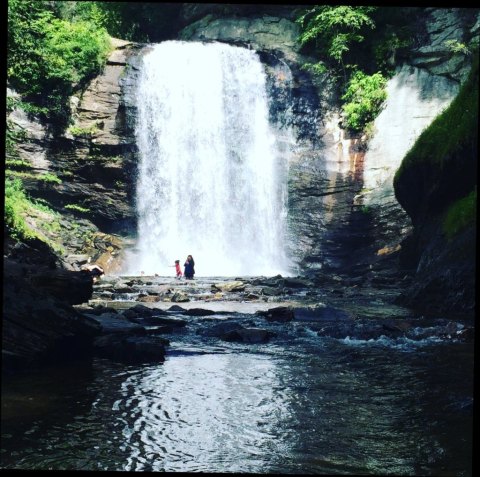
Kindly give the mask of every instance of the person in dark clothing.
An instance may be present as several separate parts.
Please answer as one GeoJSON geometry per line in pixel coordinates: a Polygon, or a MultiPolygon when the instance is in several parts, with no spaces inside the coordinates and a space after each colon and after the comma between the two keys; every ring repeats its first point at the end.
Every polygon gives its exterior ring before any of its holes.
{"type": "Polygon", "coordinates": [[[192,255],[188,255],[186,260],[184,264],[184,275],[186,279],[193,279],[193,277],[195,273],[194,266],[195,264],[192,255]]]}

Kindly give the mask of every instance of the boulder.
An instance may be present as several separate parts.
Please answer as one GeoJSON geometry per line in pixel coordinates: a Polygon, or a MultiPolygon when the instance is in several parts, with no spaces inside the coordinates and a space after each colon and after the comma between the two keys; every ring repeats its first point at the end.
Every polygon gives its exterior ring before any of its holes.
{"type": "Polygon", "coordinates": [[[274,321],[283,322],[287,322],[293,320],[295,316],[293,309],[289,307],[282,306],[274,308],[264,311],[260,311],[256,313],[259,315],[264,316],[266,320],[271,322],[274,321]]]}
{"type": "Polygon", "coordinates": [[[143,336],[129,336],[122,333],[104,335],[96,338],[94,342],[94,349],[99,356],[128,364],[153,363],[164,362],[166,351],[166,346],[170,343],[165,339],[155,335],[143,336]]]}
{"type": "Polygon", "coordinates": [[[235,341],[252,344],[263,343],[267,342],[274,334],[267,330],[255,328],[243,328],[233,330],[224,334],[222,338],[226,341],[235,341]]]}
{"type": "Polygon", "coordinates": [[[212,291],[215,292],[221,291],[222,292],[231,292],[244,291],[245,289],[245,285],[243,282],[239,281],[231,281],[233,282],[219,283],[213,284],[211,287],[212,291]]]}

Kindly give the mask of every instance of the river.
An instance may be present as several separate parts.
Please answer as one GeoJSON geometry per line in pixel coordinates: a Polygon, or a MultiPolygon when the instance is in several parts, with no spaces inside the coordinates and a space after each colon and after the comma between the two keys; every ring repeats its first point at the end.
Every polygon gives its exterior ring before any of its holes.
{"type": "MultiPolygon", "coordinates": [[[[266,473],[338,475],[360,474],[379,475],[472,475],[473,391],[473,343],[445,337],[438,330],[448,322],[462,328],[462,322],[442,317],[427,319],[406,313],[404,317],[414,324],[408,334],[365,336],[352,330],[362,330],[376,311],[386,313],[378,295],[370,300],[370,316],[359,312],[350,332],[324,333],[328,323],[295,320],[288,323],[266,323],[262,317],[242,309],[236,312],[188,318],[187,326],[168,336],[170,343],[164,363],[129,365],[98,357],[86,362],[61,363],[2,379],[2,435],[1,468],[11,469],[266,473]],[[251,344],[220,340],[207,331],[219,323],[233,319],[248,326],[268,328],[274,335],[268,342],[251,344]]],[[[331,329],[341,329],[341,324],[332,324],[331,329]]]]}

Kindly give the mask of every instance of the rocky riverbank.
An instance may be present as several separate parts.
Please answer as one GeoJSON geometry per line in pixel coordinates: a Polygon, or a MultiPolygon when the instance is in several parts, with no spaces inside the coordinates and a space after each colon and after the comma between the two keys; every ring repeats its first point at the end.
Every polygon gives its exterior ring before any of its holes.
{"type": "Polygon", "coordinates": [[[427,337],[445,339],[472,340],[474,335],[473,318],[459,312],[425,314],[398,304],[405,290],[411,285],[412,277],[403,271],[396,271],[390,262],[395,259],[395,253],[380,255],[376,263],[348,273],[327,273],[318,271],[307,276],[289,277],[199,277],[194,280],[155,276],[123,276],[105,275],[95,283],[88,273],[63,269],[58,258],[44,243],[36,241],[6,245],[7,254],[4,260],[4,315],[2,327],[2,363],[4,371],[16,371],[51,362],[84,359],[100,356],[123,362],[162,362],[171,350],[170,342],[178,339],[196,343],[199,348],[212,346],[212,342],[235,342],[245,344],[272,343],[292,332],[310,332],[339,339],[399,339],[418,340],[427,337]]]}
{"type": "Polygon", "coordinates": [[[335,275],[307,279],[302,277],[281,277],[200,278],[190,281],[158,276],[146,277],[106,277],[94,285],[94,293],[88,304],[76,305],[76,309],[101,327],[101,334],[94,341],[95,352],[101,356],[127,363],[163,361],[170,351],[169,342],[181,340],[205,349],[227,342],[251,345],[285,339],[289,333],[310,331],[320,336],[327,336],[338,339],[369,340],[409,340],[434,339],[473,340],[473,329],[469,322],[441,316],[426,318],[393,303],[399,294],[398,285],[391,276],[390,281],[378,274],[376,287],[335,275]]]}

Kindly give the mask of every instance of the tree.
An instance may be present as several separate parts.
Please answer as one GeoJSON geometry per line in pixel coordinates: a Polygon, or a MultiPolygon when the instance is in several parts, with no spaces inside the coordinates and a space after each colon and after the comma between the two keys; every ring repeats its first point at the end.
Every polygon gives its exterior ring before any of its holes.
{"type": "Polygon", "coordinates": [[[307,11],[297,19],[303,30],[299,38],[302,45],[314,42],[316,47],[324,53],[326,57],[332,59],[341,66],[343,71],[345,84],[346,84],[346,74],[344,57],[349,51],[353,43],[361,43],[365,38],[363,33],[365,30],[375,28],[375,23],[369,15],[375,11],[377,7],[332,6],[328,5],[318,5],[307,11]]]}
{"type": "Polygon", "coordinates": [[[29,108],[31,112],[35,111],[44,118],[54,122],[60,129],[67,125],[69,118],[69,107],[68,100],[75,87],[83,84],[101,69],[106,59],[109,49],[109,40],[106,30],[87,20],[80,20],[73,23],[59,18],[52,2],[28,0],[10,0],[8,6],[8,41],[7,72],[9,85],[22,95],[22,99],[32,104],[29,108]]]}
{"type": "Polygon", "coordinates": [[[367,75],[360,71],[356,71],[350,78],[346,91],[342,98],[345,102],[343,106],[344,115],[346,126],[353,131],[361,131],[368,123],[373,121],[380,111],[383,103],[386,100],[387,94],[385,89],[386,85],[386,78],[379,72],[372,75],[367,75]]]}

